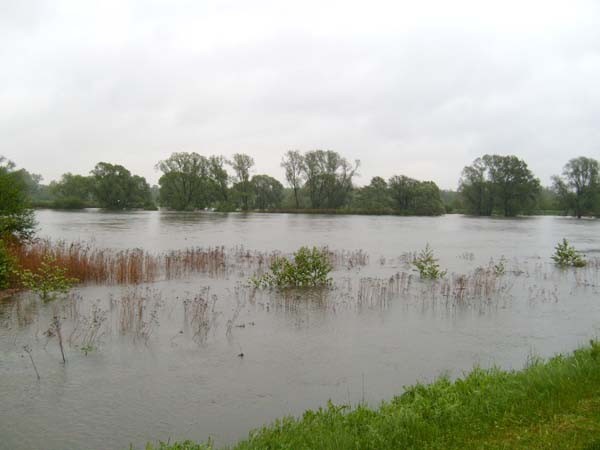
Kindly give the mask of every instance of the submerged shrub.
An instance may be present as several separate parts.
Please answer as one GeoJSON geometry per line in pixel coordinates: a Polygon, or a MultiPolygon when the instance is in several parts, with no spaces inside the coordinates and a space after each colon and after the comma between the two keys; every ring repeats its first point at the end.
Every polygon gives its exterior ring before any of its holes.
{"type": "Polygon", "coordinates": [[[250,282],[257,287],[277,287],[281,288],[292,287],[298,287],[319,286],[329,284],[331,280],[328,276],[332,269],[332,265],[329,261],[327,250],[314,247],[310,249],[304,246],[293,254],[293,261],[283,257],[277,257],[271,265],[270,272],[263,275],[257,278],[251,278],[250,282]]]}
{"type": "Polygon", "coordinates": [[[433,251],[428,243],[425,248],[415,257],[412,263],[417,269],[419,272],[422,279],[437,279],[442,278],[446,275],[447,271],[442,271],[437,259],[434,256],[433,251]]]}
{"type": "Polygon", "coordinates": [[[558,243],[555,248],[555,252],[552,256],[552,258],[556,264],[562,267],[582,267],[586,266],[587,262],[581,253],[571,246],[565,238],[563,238],[562,242],[558,243]]]}
{"type": "Polygon", "coordinates": [[[495,276],[501,276],[505,274],[506,272],[506,261],[504,257],[502,256],[498,262],[499,263],[495,263],[492,259],[490,262],[490,266],[495,276]]]}
{"type": "Polygon", "coordinates": [[[46,255],[37,271],[33,272],[29,270],[22,271],[20,275],[22,285],[27,288],[35,292],[41,297],[43,301],[49,301],[54,299],[59,294],[66,294],[79,279],[67,277],[67,269],[56,264],[56,260],[51,255],[46,255]]]}

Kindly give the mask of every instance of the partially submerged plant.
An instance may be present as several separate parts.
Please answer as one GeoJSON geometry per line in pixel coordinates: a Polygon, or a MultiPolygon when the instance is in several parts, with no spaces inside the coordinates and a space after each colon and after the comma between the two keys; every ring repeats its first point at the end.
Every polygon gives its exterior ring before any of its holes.
{"type": "Polygon", "coordinates": [[[490,266],[495,276],[501,276],[505,274],[506,272],[506,260],[503,255],[498,262],[499,263],[494,263],[493,258],[490,262],[490,266]]]}
{"type": "Polygon", "coordinates": [[[52,323],[52,327],[58,338],[58,341],[61,353],[63,364],[66,364],[66,360],[64,352],[62,332],[62,327],[61,323],[60,318],[57,314],[53,318],[52,323]]]}
{"type": "Polygon", "coordinates": [[[587,262],[582,254],[569,244],[566,238],[563,238],[562,242],[558,243],[555,248],[555,252],[552,256],[552,258],[556,264],[562,267],[576,267],[578,268],[586,266],[587,262]]]}
{"type": "Polygon", "coordinates": [[[277,287],[281,288],[296,287],[308,287],[328,285],[332,279],[328,276],[332,269],[327,250],[314,247],[310,249],[304,246],[293,254],[293,260],[282,257],[276,257],[272,263],[270,268],[270,272],[256,278],[251,278],[250,282],[257,287],[277,287]]]}
{"type": "Polygon", "coordinates": [[[21,281],[24,287],[30,289],[38,294],[44,302],[55,299],[58,294],[66,294],[79,279],[67,277],[67,269],[56,264],[56,260],[51,255],[46,255],[43,260],[38,270],[34,272],[30,270],[23,270],[20,275],[21,281]]]}
{"type": "Polygon", "coordinates": [[[425,248],[413,259],[412,264],[416,267],[420,274],[421,278],[426,279],[437,279],[442,278],[446,275],[447,271],[440,269],[440,265],[438,263],[438,259],[434,258],[433,251],[428,243],[425,248]]]}
{"type": "Polygon", "coordinates": [[[32,354],[32,350],[31,346],[27,344],[23,346],[23,350],[28,354],[33,367],[36,374],[37,380],[40,380],[40,376],[33,358],[32,354]]]}

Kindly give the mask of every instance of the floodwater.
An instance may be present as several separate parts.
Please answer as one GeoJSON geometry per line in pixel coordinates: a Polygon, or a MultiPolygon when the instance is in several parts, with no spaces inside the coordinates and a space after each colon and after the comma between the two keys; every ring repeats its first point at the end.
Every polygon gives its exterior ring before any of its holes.
{"type": "Polygon", "coordinates": [[[227,267],[219,273],[199,273],[139,286],[79,285],[69,297],[44,305],[30,293],[0,301],[0,449],[111,449],[142,448],[146,441],[212,438],[218,445],[234,443],[252,430],[285,415],[298,415],[308,408],[318,408],[327,402],[356,404],[363,401],[373,405],[402,392],[404,386],[446,374],[457,376],[476,365],[521,368],[530,356],[548,356],[571,349],[600,334],[600,221],[552,217],[506,219],[472,218],[455,215],[433,218],[407,218],[401,217],[144,212],[110,213],[91,210],[83,212],[38,211],[39,235],[69,241],[85,241],[105,249],[142,248],[158,254],[172,249],[224,246],[228,255],[227,267]],[[254,291],[246,281],[261,268],[243,252],[292,252],[302,245],[326,246],[338,256],[331,289],[297,292],[254,291]],[[448,274],[446,283],[422,282],[409,267],[407,253],[422,249],[428,242],[448,274]],[[554,247],[564,236],[594,263],[579,271],[555,269],[550,258],[554,247]],[[54,315],[60,317],[67,362],[63,366],[56,333],[48,333],[54,315]],[[496,264],[504,257],[505,274],[491,274],[490,258],[496,264]],[[39,382],[24,346],[28,346],[40,376],[39,382]]]}

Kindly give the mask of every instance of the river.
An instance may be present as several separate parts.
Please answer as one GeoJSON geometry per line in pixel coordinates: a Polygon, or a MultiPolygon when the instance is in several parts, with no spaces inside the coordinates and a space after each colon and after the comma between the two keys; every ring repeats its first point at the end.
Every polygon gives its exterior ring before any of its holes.
{"type": "Polygon", "coordinates": [[[364,401],[373,406],[402,392],[404,386],[446,374],[455,377],[477,365],[519,369],[533,356],[547,357],[573,348],[598,335],[600,323],[600,263],[600,221],[553,217],[532,217],[513,219],[473,218],[457,215],[423,217],[147,212],[108,213],[95,210],[68,212],[38,210],[39,236],[55,240],[84,241],[101,248],[121,249],[141,248],[157,254],[176,249],[224,246],[232,262],[221,274],[198,273],[138,286],[80,285],[69,297],[44,305],[30,292],[0,301],[0,449],[111,449],[142,448],[146,441],[190,439],[228,445],[246,436],[249,431],[284,415],[292,415],[333,402],[355,404],[364,401]],[[258,268],[244,259],[244,252],[292,252],[303,245],[326,246],[339,256],[330,289],[307,292],[253,291],[246,283],[258,268]],[[442,267],[448,269],[448,284],[422,282],[407,262],[407,255],[428,245],[432,247],[442,267]],[[580,271],[556,269],[549,257],[563,236],[595,262],[580,271]],[[63,366],[56,337],[46,333],[54,314],[63,320],[67,363],[63,366]],[[505,274],[490,277],[490,259],[497,263],[504,257],[505,274]],[[127,305],[141,305],[139,320],[126,314],[127,305]],[[41,378],[38,382],[24,346],[29,346],[41,378]],[[467,286],[457,294],[462,273],[467,286]],[[82,351],[82,342],[94,344],[82,351]]]}

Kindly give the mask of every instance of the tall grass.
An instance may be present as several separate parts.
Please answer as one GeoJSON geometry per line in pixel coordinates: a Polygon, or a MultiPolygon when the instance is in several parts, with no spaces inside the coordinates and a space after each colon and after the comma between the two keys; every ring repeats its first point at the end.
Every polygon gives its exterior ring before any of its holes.
{"type": "Polygon", "coordinates": [[[15,242],[10,244],[9,250],[16,259],[20,269],[37,272],[47,256],[51,257],[56,265],[67,269],[67,276],[75,278],[83,282],[91,282],[100,283],[104,282],[121,284],[149,282],[155,280],[159,272],[159,262],[156,257],[141,249],[118,251],[97,248],[81,242],[68,243],[64,241],[53,242],[49,240],[38,239],[34,241],[26,243],[15,242]]]}
{"type": "MultiPolygon", "coordinates": [[[[194,273],[204,273],[211,277],[222,277],[235,270],[257,272],[268,270],[271,265],[283,253],[251,251],[239,246],[228,250],[221,246],[203,248],[199,247],[175,250],[160,254],[152,253],[141,249],[115,250],[98,248],[83,242],[52,241],[43,239],[27,242],[12,242],[8,244],[8,251],[15,258],[18,268],[36,273],[40,269],[45,258],[51,257],[55,265],[66,268],[66,276],[77,279],[82,282],[116,284],[136,284],[153,282],[161,278],[166,279],[182,278],[194,273]]],[[[330,262],[336,267],[352,268],[367,265],[369,256],[361,250],[353,251],[335,251],[324,249],[330,262]]]]}

